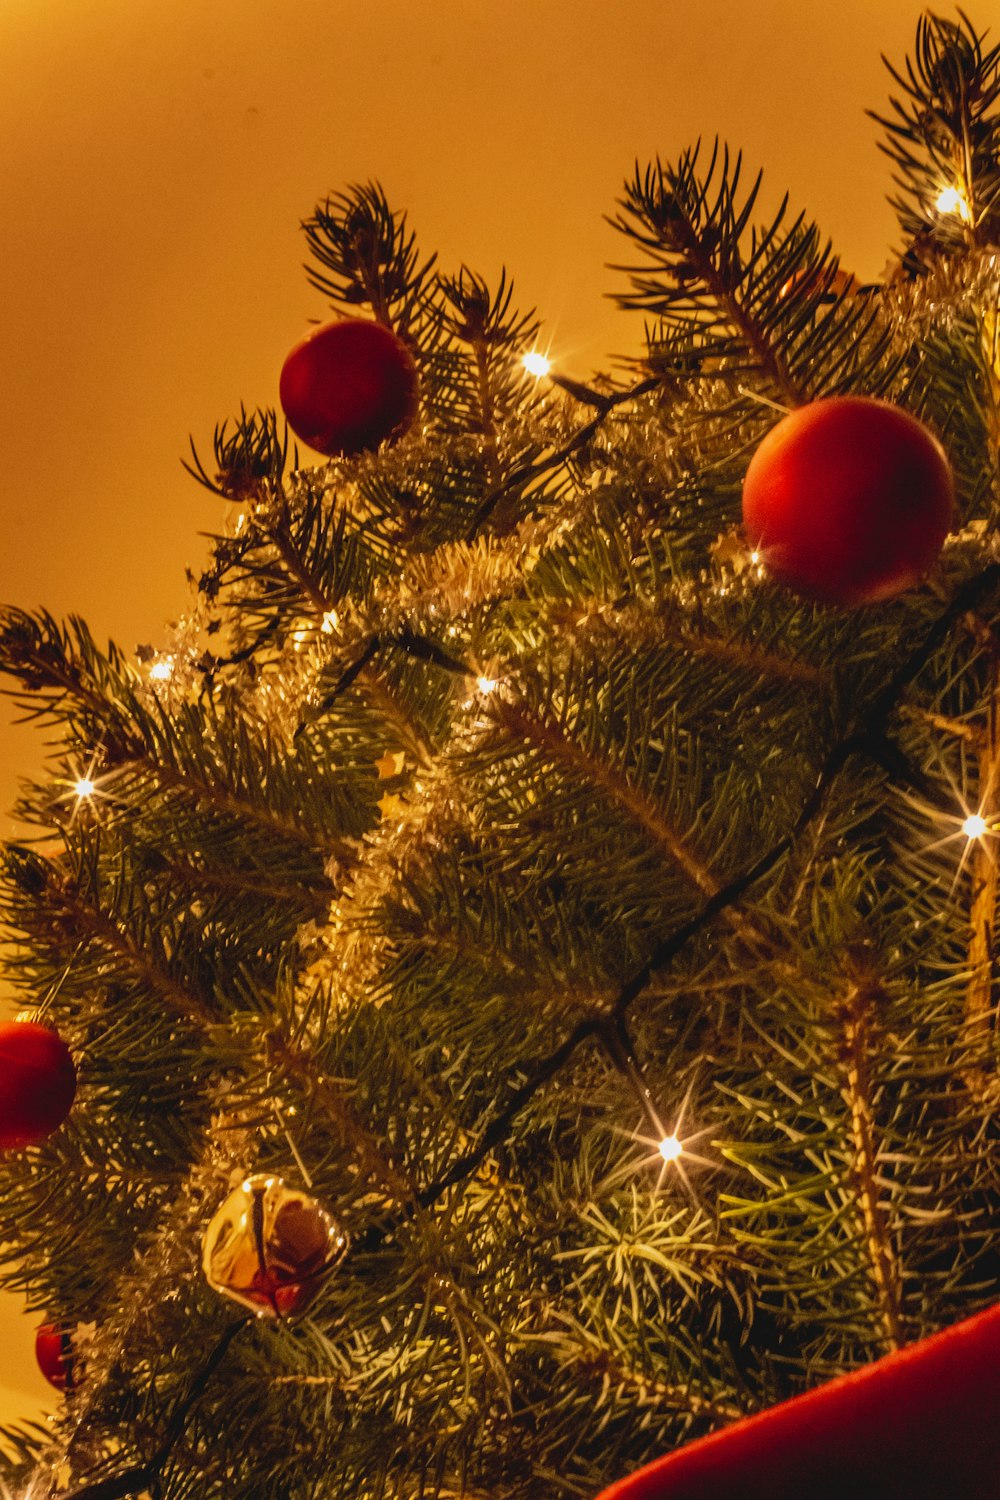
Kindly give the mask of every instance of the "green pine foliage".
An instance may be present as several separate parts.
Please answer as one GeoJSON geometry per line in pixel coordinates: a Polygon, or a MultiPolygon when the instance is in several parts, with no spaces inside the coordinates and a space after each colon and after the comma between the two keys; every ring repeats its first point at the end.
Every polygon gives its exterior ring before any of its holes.
{"type": "Polygon", "coordinates": [[[189,465],[196,478],[233,502],[184,624],[165,652],[101,650],[81,622],[8,609],[0,617],[0,661],[17,702],[51,737],[50,776],[25,788],[17,810],[34,834],[3,850],[0,892],[12,983],[72,1045],[81,1085],[70,1121],[42,1144],[2,1159],[4,1277],[45,1317],[77,1326],[77,1380],[53,1431],[6,1433],[11,1484],[36,1471],[61,1493],[239,1500],[530,1500],[585,1496],[663,1450],[914,1341],[998,1296],[997,842],[960,832],[968,811],[1000,821],[1000,591],[995,524],[1000,503],[1000,58],[966,21],[926,17],[885,125],[903,237],[898,271],[883,286],[845,287],[823,235],[785,202],[765,226],[755,220],[759,181],[719,142],[634,172],[614,218],[627,242],[619,302],[648,316],[648,354],[630,383],[534,380],[520,364],[540,325],[517,307],[509,280],[442,274],[374,184],[329,198],[305,224],[310,280],[338,314],[376,316],[411,345],[421,372],[422,410],[411,434],[379,454],[303,466],[273,411],[240,412],[189,465]],[[738,533],[740,485],[750,454],[784,408],[843,391],[883,396],[919,413],[949,449],[959,485],[954,531],[933,574],[899,600],[850,613],[806,604],[762,577],[738,533]],[[305,1183],[349,1231],[351,1251],[300,1322],[246,1321],[202,1279],[199,1238],[232,1183],[251,1170],[305,1183]],[[659,1156],[660,1133],[681,1139],[677,1161],[659,1156]],[[960,192],[959,209],[935,207],[945,186],[960,192]]]}

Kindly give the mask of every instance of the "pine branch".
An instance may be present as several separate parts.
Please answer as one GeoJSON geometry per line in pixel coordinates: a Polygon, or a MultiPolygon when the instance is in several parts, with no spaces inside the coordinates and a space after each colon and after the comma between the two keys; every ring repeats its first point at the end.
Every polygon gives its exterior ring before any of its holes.
{"type": "MultiPolygon", "coordinates": [[[[182,460],[183,467],[201,485],[222,498],[237,502],[255,499],[266,493],[279,491],[282,485],[288,454],[288,430],[286,422],[279,436],[276,414],[272,409],[257,410],[248,414],[243,406],[231,432],[227,421],[215,427],[213,436],[214,476],[209,474],[198,454],[193,438],[189,439],[192,463],[182,460]]],[[[298,468],[298,450],[293,447],[292,468],[298,468]]]]}
{"type": "Polygon", "coordinates": [[[594,1343],[592,1350],[580,1350],[574,1361],[579,1377],[589,1385],[594,1377],[622,1386],[631,1398],[643,1406],[652,1405],[709,1420],[714,1425],[721,1427],[739,1420],[747,1414],[742,1409],[730,1403],[715,1401],[691,1389],[633,1369],[623,1359],[594,1343]]]}
{"type": "MultiPolygon", "coordinates": [[[[617,299],[623,307],[640,307],[666,319],[689,316],[702,332],[732,328],[772,389],[789,407],[803,405],[810,395],[794,375],[755,304],[753,274],[768,249],[778,247],[777,267],[767,263],[764,285],[774,299],[793,274],[820,275],[821,263],[804,264],[800,218],[783,241],[778,238],[784,222],[787,197],[746,263],[740,253],[740,241],[753,213],[763,178],[759,172],[740,203],[741,153],[731,162],[728,148],[716,141],[702,179],[697,172],[699,146],[684,154],[674,169],[658,162],[641,176],[638,167],[621,203],[623,213],[610,222],[639,245],[652,263],[652,275],[626,265],[636,290],[617,299]],[[794,257],[787,253],[790,245],[796,245],[794,257]]],[[[718,355],[735,353],[738,347],[724,333],[717,347],[718,355]]]]}
{"type": "Polygon", "coordinates": [[[542,1087],[557,1075],[584,1042],[597,1036],[598,1021],[587,1018],[579,1024],[550,1055],[535,1066],[521,1085],[512,1092],[506,1104],[484,1131],[476,1147],[456,1159],[450,1167],[431,1182],[419,1195],[419,1204],[425,1208],[430,1207],[450,1188],[461,1183],[477,1171],[490,1153],[508,1136],[513,1120],[542,1087]]]}
{"type": "Polygon", "coordinates": [[[527,1007],[555,1003],[570,1017],[586,1014],[596,1015],[607,1009],[611,996],[593,987],[564,981],[559,984],[557,996],[553,997],[553,980],[539,972],[540,956],[532,951],[523,954],[512,952],[510,943],[492,939],[481,927],[472,932],[437,923],[434,916],[421,913],[419,923],[407,937],[407,949],[431,956],[453,970],[458,963],[481,970],[493,987],[519,999],[527,1007]]]}
{"type": "Polygon", "coordinates": [[[913,704],[901,704],[898,710],[900,717],[925,724],[957,739],[967,741],[975,746],[980,744],[984,737],[982,727],[975,723],[954,719],[913,704]]]}
{"type": "Polygon", "coordinates": [[[437,284],[441,295],[433,308],[445,338],[446,355],[435,356],[442,366],[441,385],[435,392],[434,415],[442,430],[479,433],[485,442],[486,476],[491,488],[499,487],[507,466],[501,448],[504,425],[516,415],[520,421],[540,404],[536,381],[524,369],[520,356],[533,347],[540,326],[533,310],[523,314],[513,306],[513,287],[503,269],[496,291],[492,293],[484,279],[464,266],[456,277],[438,276],[437,284]]]}
{"type": "Polygon", "coordinates": [[[519,493],[522,487],[529,487],[545,474],[561,467],[572,457],[587,446],[600,429],[606,418],[618,407],[657,389],[659,385],[658,379],[650,378],[639,381],[627,390],[617,392],[607,397],[597,415],[577,430],[568,441],[555,451],[540,459],[534,459],[514,469],[499,486],[489,492],[474,512],[466,534],[467,539],[475,538],[500,504],[519,493]]]}
{"type": "Polygon", "coordinates": [[[279,881],[266,874],[247,868],[213,866],[194,858],[160,855],[158,851],[150,863],[157,871],[167,875],[173,884],[192,893],[211,891],[243,899],[252,896],[301,908],[316,917],[325,912],[335,891],[333,883],[326,876],[310,871],[301,871],[296,880],[279,881]]]}
{"type": "Polygon", "coordinates": [[[412,709],[385,674],[367,666],[359,672],[356,679],[359,690],[394,735],[399,746],[410,755],[418,766],[429,769],[434,763],[434,748],[425,726],[420,723],[412,709]]]}
{"type": "Polygon", "coordinates": [[[803,687],[822,687],[830,684],[830,671],[789,652],[767,649],[741,636],[730,636],[694,623],[679,610],[660,609],[655,613],[636,603],[620,604],[595,600],[587,613],[581,614],[578,606],[556,601],[548,608],[547,619],[561,632],[587,642],[613,643],[616,648],[643,649],[674,643],[686,652],[713,660],[725,667],[739,669],[756,681],[772,679],[803,687]]]}
{"type": "Polygon", "coordinates": [[[307,565],[291,534],[287,510],[275,526],[269,529],[268,538],[273,544],[284,566],[313,611],[321,621],[334,607],[334,598],[324,591],[307,565]]]}
{"type": "Polygon", "coordinates": [[[895,181],[903,193],[892,200],[908,243],[903,268],[915,273],[926,270],[936,249],[951,253],[997,243],[1000,219],[1000,45],[984,51],[985,33],[979,35],[961,9],[958,23],[929,13],[918,21],[915,59],[908,58],[901,73],[883,55],[883,61],[903,96],[890,98],[891,116],[868,112],[887,134],[880,148],[897,166],[895,181]]]}
{"type": "Polygon", "coordinates": [[[413,339],[429,296],[428,282],[436,257],[419,258],[415,235],[408,229],[406,215],[393,212],[379,183],[368,183],[327,198],[302,225],[314,264],[305,266],[309,282],[339,310],[355,312],[359,306],[369,305],[378,321],[394,329],[402,338],[413,339]]]}
{"type": "Polygon", "coordinates": [[[112,647],[105,658],[97,649],[85,624],[73,616],[62,629],[46,611],[32,613],[6,606],[0,612],[0,671],[20,681],[22,692],[13,691],[16,703],[30,716],[56,722],[65,719],[78,738],[87,742],[89,748],[103,746],[108,750],[124,754],[137,743],[127,724],[127,714],[134,708],[133,685],[128,680],[128,670],[121,653],[112,647]]]}
{"type": "Polygon", "coordinates": [[[113,766],[115,778],[112,784],[116,789],[122,781],[137,773],[148,776],[164,792],[178,792],[190,796],[201,809],[216,811],[236,819],[241,824],[253,826],[266,835],[317,853],[323,852],[333,855],[345,863],[351,862],[354,853],[344,841],[307,828],[263,802],[258,803],[238,795],[221,783],[214,783],[207,778],[148,756],[132,758],[113,766]]]}
{"type": "Polygon", "coordinates": [[[150,958],[144,948],[103,910],[75,899],[67,890],[58,898],[66,918],[72,925],[74,936],[86,943],[94,943],[116,964],[123,964],[126,970],[167,1004],[171,1011],[179,1017],[203,1029],[209,1029],[217,1018],[202,999],[177,982],[169,972],[150,958]]]}
{"type": "Polygon", "coordinates": [[[611,763],[606,755],[589,751],[560,724],[520,703],[501,696],[489,710],[490,717],[510,736],[541,751],[546,758],[580,776],[634,820],[703,895],[716,895],[720,884],[691,845],[668,820],[661,805],[631,782],[625,774],[611,763]]]}
{"type": "MultiPolygon", "coordinates": [[[[984,840],[976,840],[970,858],[971,898],[969,912],[968,984],[966,994],[963,1035],[969,1054],[966,1076],[975,1096],[981,1096],[991,1059],[996,965],[996,929],[1000,880],[1000,870],[995,852],[984,840]]],[[[986,723],[977,745],[978,793],[977,811],[990,826],[1000,810],[1000,659],[990,654],[986,687],[986,723]]]]}
{"type": "Polygon", "coordinates": [[[878,1183],[879,1159],[873,1104],[876,1084],[872,1076],[873,1035],[877,1013],[886,1000],[877,979],[860,971],[844,1000],[839,1013],[842,1042],[841,1061],[844,1074],[844,1094],[849,1110],[854,1153],[852,1173],[856,1182],[865,1243],[883,1323],[887,1351],[898,1350],[906,1341],[902,1307],[902,1278],[897,1254],[880,1197],[878,1183]]]}
{"type": "Polygon", "coordinates": [[[390,1193],[396,1202],[406,1205],[415,1202],[415,1189],[402,1173],[386,1159],[375,1136],[365,1127],[344,1090],[337,1081],[324,1075],[315,1057],[275,1028],[266,1039],[269,1060],[290,1081],[294,1083],[313,1101],[333,1127],[338,1139],[365,1174],[390,1193]]]}

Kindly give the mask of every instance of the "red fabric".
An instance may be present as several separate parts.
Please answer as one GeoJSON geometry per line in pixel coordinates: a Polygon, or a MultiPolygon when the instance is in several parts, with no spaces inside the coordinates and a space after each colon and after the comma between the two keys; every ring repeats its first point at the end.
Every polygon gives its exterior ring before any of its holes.
{"type": "Polygon", "coordinates": [[[598,1500],[869,1500],[1000,1500],[1000,1305],[865,1368],[679,1449],[611,1486],[598,1500]]]}

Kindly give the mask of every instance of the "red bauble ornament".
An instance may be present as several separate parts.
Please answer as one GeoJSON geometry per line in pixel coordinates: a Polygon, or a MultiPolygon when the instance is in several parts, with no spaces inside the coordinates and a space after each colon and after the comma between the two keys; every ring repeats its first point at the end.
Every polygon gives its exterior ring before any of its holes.
{"type": "Polygon", "coordinates": [[[54,1030],[31,1021],[0,1022],[0,1149],[14,1149],[37,1143],[56,1130],[69,1113],[76,1091],[76,1071],[67,1046],[54,1030]]]}
{"type": "Polygon", "coordinates": [[[282,368],[279,385],[280,401],[290,427],[301,440],[326,456],[349,455],[377,448],[384,441],[397,438],[410,426],[416,411],[418,382],[416,367],[410,351],[390,329],[372,321],[354,319],[328,324],[309,333],[289,353],[282,368]]]}
{"type": "Polygon", "coordinates": [[[934,1500],[996,1500],[1000,1470],[1000,1310],[1000,1305],[874,1364],[677,1450],[606,1489],[598,1500],[861,1500],[870,1497],[934,1500]]]}
{"type": "Polygon", "coordinates": [[[59,1325],[50,1323],[39,1326],[36,1332],[35,1341],[36,1360],[43,1375],[59,1391],[73,1388],[73,1349],[69,1332],[59,1325]]]}
{"type": "Polygon", "coordinates": [[[938,441],[918,419],[894,405],[864,397],[834,397],[799,408],[779,422],[762,441],[748,467],[743,486],[743,522],[747,543],[759,552],[769,573],[805,598],[847,607],[889,599],[914,584],[937,557],[949,528],[955,494],[950,466],[938,441]]]}

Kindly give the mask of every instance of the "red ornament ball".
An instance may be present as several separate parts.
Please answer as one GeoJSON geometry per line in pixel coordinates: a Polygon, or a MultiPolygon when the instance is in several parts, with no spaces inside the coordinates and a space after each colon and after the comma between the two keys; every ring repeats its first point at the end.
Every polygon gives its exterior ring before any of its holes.
{"type": "Polygon", "coordinates": [[[76,1091],[76,1072],[68,1047],[54,1030],[32,1021],[0,1022],[0,1149],[16,1149],[39,1142],[56,1130],[69,1113],[76,1091]]]}
{"type": "Polygon", "coordinates": [[[350,455],[376,449],[382,442],[399,438],[411,424],[416,411],[418,383],[416,366],[408,347],[389,329],[370,320],[354,319],[327,324],[311,332],[294,347],[285,360],[279,382],[280,401],[290,427],[302,441],[327,456],[350,455]]]}
{"type": "Polygon", "coordinates": [[[73,1353],[70,1333],[58,1324],[49,1323],[40,1326],[36,1331],[35,1342],[36,1359],[41,1372],[52,1386],[61,1391],[73,1388],[73,1353]]]}
{"type": "Polygon", "coordinates": [[[891,598],[914,584],[937,557],[949,529],[954,499],[953,477],[944,451],[932,433],[912,415],[889,403],[862,397],[837,397],[817,401],[791,412],[766,435],[750,462],[743,485],[743,519],[746,541],[759,553],[770,574],[806,599],[851,607],[891,598]]]}

